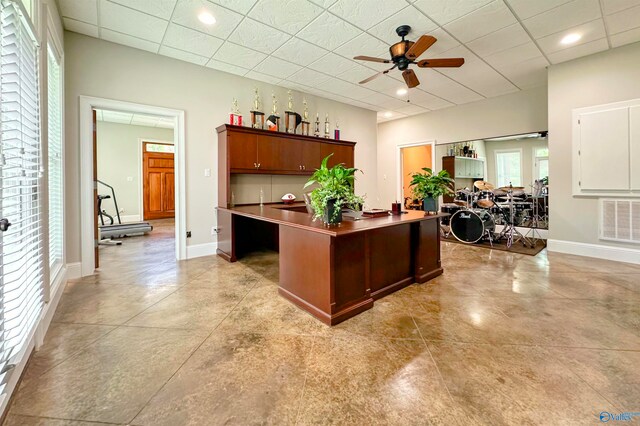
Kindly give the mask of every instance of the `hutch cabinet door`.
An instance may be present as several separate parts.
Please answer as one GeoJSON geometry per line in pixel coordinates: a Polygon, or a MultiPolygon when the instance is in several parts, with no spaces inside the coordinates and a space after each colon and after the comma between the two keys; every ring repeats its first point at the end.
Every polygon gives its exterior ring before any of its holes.
{"type": "Polygon", "coordinates": [[[322,145],[322,158],[323,158],[332,153],[335,154],[328,160],[328,167],[332,167],[337,164],[344,163],[346,167],[354,167],[354,147],[345,145],[331,144],[326,143],[322,145]]]}
{"type": "Polygon", "coordinates": [[[300,163],[303,167],[303,171],[311,173],[320,167],[321,162],[323,158],[322,155],[322,144],[318,142],[306,141],[301,143],[302,147],[301,154],[301,159],[300,163]]]}
{"type": "Polygon", "coordinates": [[[296,172],[300,171],[300,142],[275,136],[258,135],[258,158],[259,170],[272,171],[289,171],[296,172]]]}
{"type": "Polygon", "coordinates": [[[246,169],[255,170],[258,162],[257,136],[255,135],[244,133],[233,133],[228,135],[228,157],[230,160],[230,170],[246,169]]]}

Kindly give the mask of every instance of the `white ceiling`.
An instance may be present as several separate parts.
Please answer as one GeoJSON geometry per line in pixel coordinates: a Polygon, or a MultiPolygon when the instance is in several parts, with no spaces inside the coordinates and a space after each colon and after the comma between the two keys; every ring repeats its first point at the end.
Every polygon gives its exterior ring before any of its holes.
{"type": "Polygon", "coordinates": [[[168,128],[173,129],[174,125],[174,119],[165,117],[144,115],[125,112],[104,110],[96,110],[96,117],[97,121],[111,122],[113,123],[153,127],[168,128]]]}
{"type": "Polygon", "coordinates": [[[640,41],[640,0],[278,0],[58,0],[66,29],[121,44],[378,111],[379,122],[501,95],[545,84],[547,66],[634,42],[640,41]],[[425,32],[439,39],[422,57],[465,57],[465,65],[456,69],[415,69],[422,84],[407,95],[398,96],[395,91],[404,86],[400,72],[396,70],[365,85],[357,85],[359,81],[389,66],[385,64],[358,62],[351,59],[355,54],[388,58],[388,45],[399,40],[394,29],[401,24],[411,25],[413,30],[408,38],[414,40],[425,32]],[[196,16],[205,8],[218,20],[212,27],[201,23],[196,16]],[[580,33],[583,38],[568,48],[559,42],[565,35],[574,32],[580,33]]]}

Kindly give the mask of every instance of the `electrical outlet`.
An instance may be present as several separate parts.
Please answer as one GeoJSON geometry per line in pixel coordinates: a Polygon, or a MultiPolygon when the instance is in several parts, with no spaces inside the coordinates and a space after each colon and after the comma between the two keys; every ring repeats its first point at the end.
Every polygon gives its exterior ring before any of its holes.
{"type": "Polygon", "coordinates": [[[213,236],[217,234],[217,231],[215,227],[211,227],[211,235],[213,236]]]}
{"type": "Polygon", "coordinates": [[[191,231],[187,231],[186,233],[186,237],[189,238],[191,238],[192,234],[192,233],[191,231]]]}
{"type": "Polygon", "coordinates": [[[132,182],[133,181],[133,177],[131,176],[129,176],[125,179],[129,182],[132,182]]]}

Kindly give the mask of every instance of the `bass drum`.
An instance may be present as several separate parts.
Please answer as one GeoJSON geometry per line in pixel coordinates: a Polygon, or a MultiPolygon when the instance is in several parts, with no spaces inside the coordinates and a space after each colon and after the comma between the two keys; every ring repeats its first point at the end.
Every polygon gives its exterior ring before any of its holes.
{"type": "MultiPolygon", "coordinates": [[[[463,209],[464,208],[456,204],[450,203],[446,203],[448,204],[442,204],[440,209],[442,213],[447,213],[451,215],[463,209]]],[[[449,216],[441,218],[441,223],[448,226],[450,224],[450,220],[451,216],[449,216]]]]}
{"type": "Polygon", "coordinates": [[[450,219],[450,229],[455,238],[464,243],[475,243],[481,240],[487,232],[492,233],[496,227],[492,216],[485,210],[460,210],[452,215],[450,219]]]}

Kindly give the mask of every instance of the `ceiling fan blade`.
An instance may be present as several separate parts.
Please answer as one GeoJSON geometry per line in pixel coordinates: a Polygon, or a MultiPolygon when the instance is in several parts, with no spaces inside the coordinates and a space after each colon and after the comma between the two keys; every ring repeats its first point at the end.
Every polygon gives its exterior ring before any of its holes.
{"type": "Polygon", "coordinates": [[[386,70],[379,72],[364,80],[359,82],[359,84],[364,84],[375,79],[376,78],[382,75],[386,74],[390,71],[397,67],[397,65],[394,65],[394,66],[386,70]]]}
{"type": "Polygon", "coordinates": [[[367,56],[357,56],[352,59],[359,60],[361,60],[374,62],[385,63],[390,63],[390,60],[379,58],[367,56]]]}
{"type": "Polygon", "coordinates": [[[434,44],[437,40],[434,36],[423,35],[417,40],[405,54],[407,58],[412,60],[417,58],[434,44]]]}
{"type": "Polygon", "coordinates": [[[423,68],[428,67],[460,67],[465,63],[464,58],[443,58],[441,59],[425,59],[418,62],[418,66],[423,68]]]}
{"type": "Polygon", "coordinates": [[[406,69],[408,70],[403,71],[402,75],[408,87],[408,88],[412,88],[418,86],[420,83],[414,71],[410,69],[406,69]]]}

